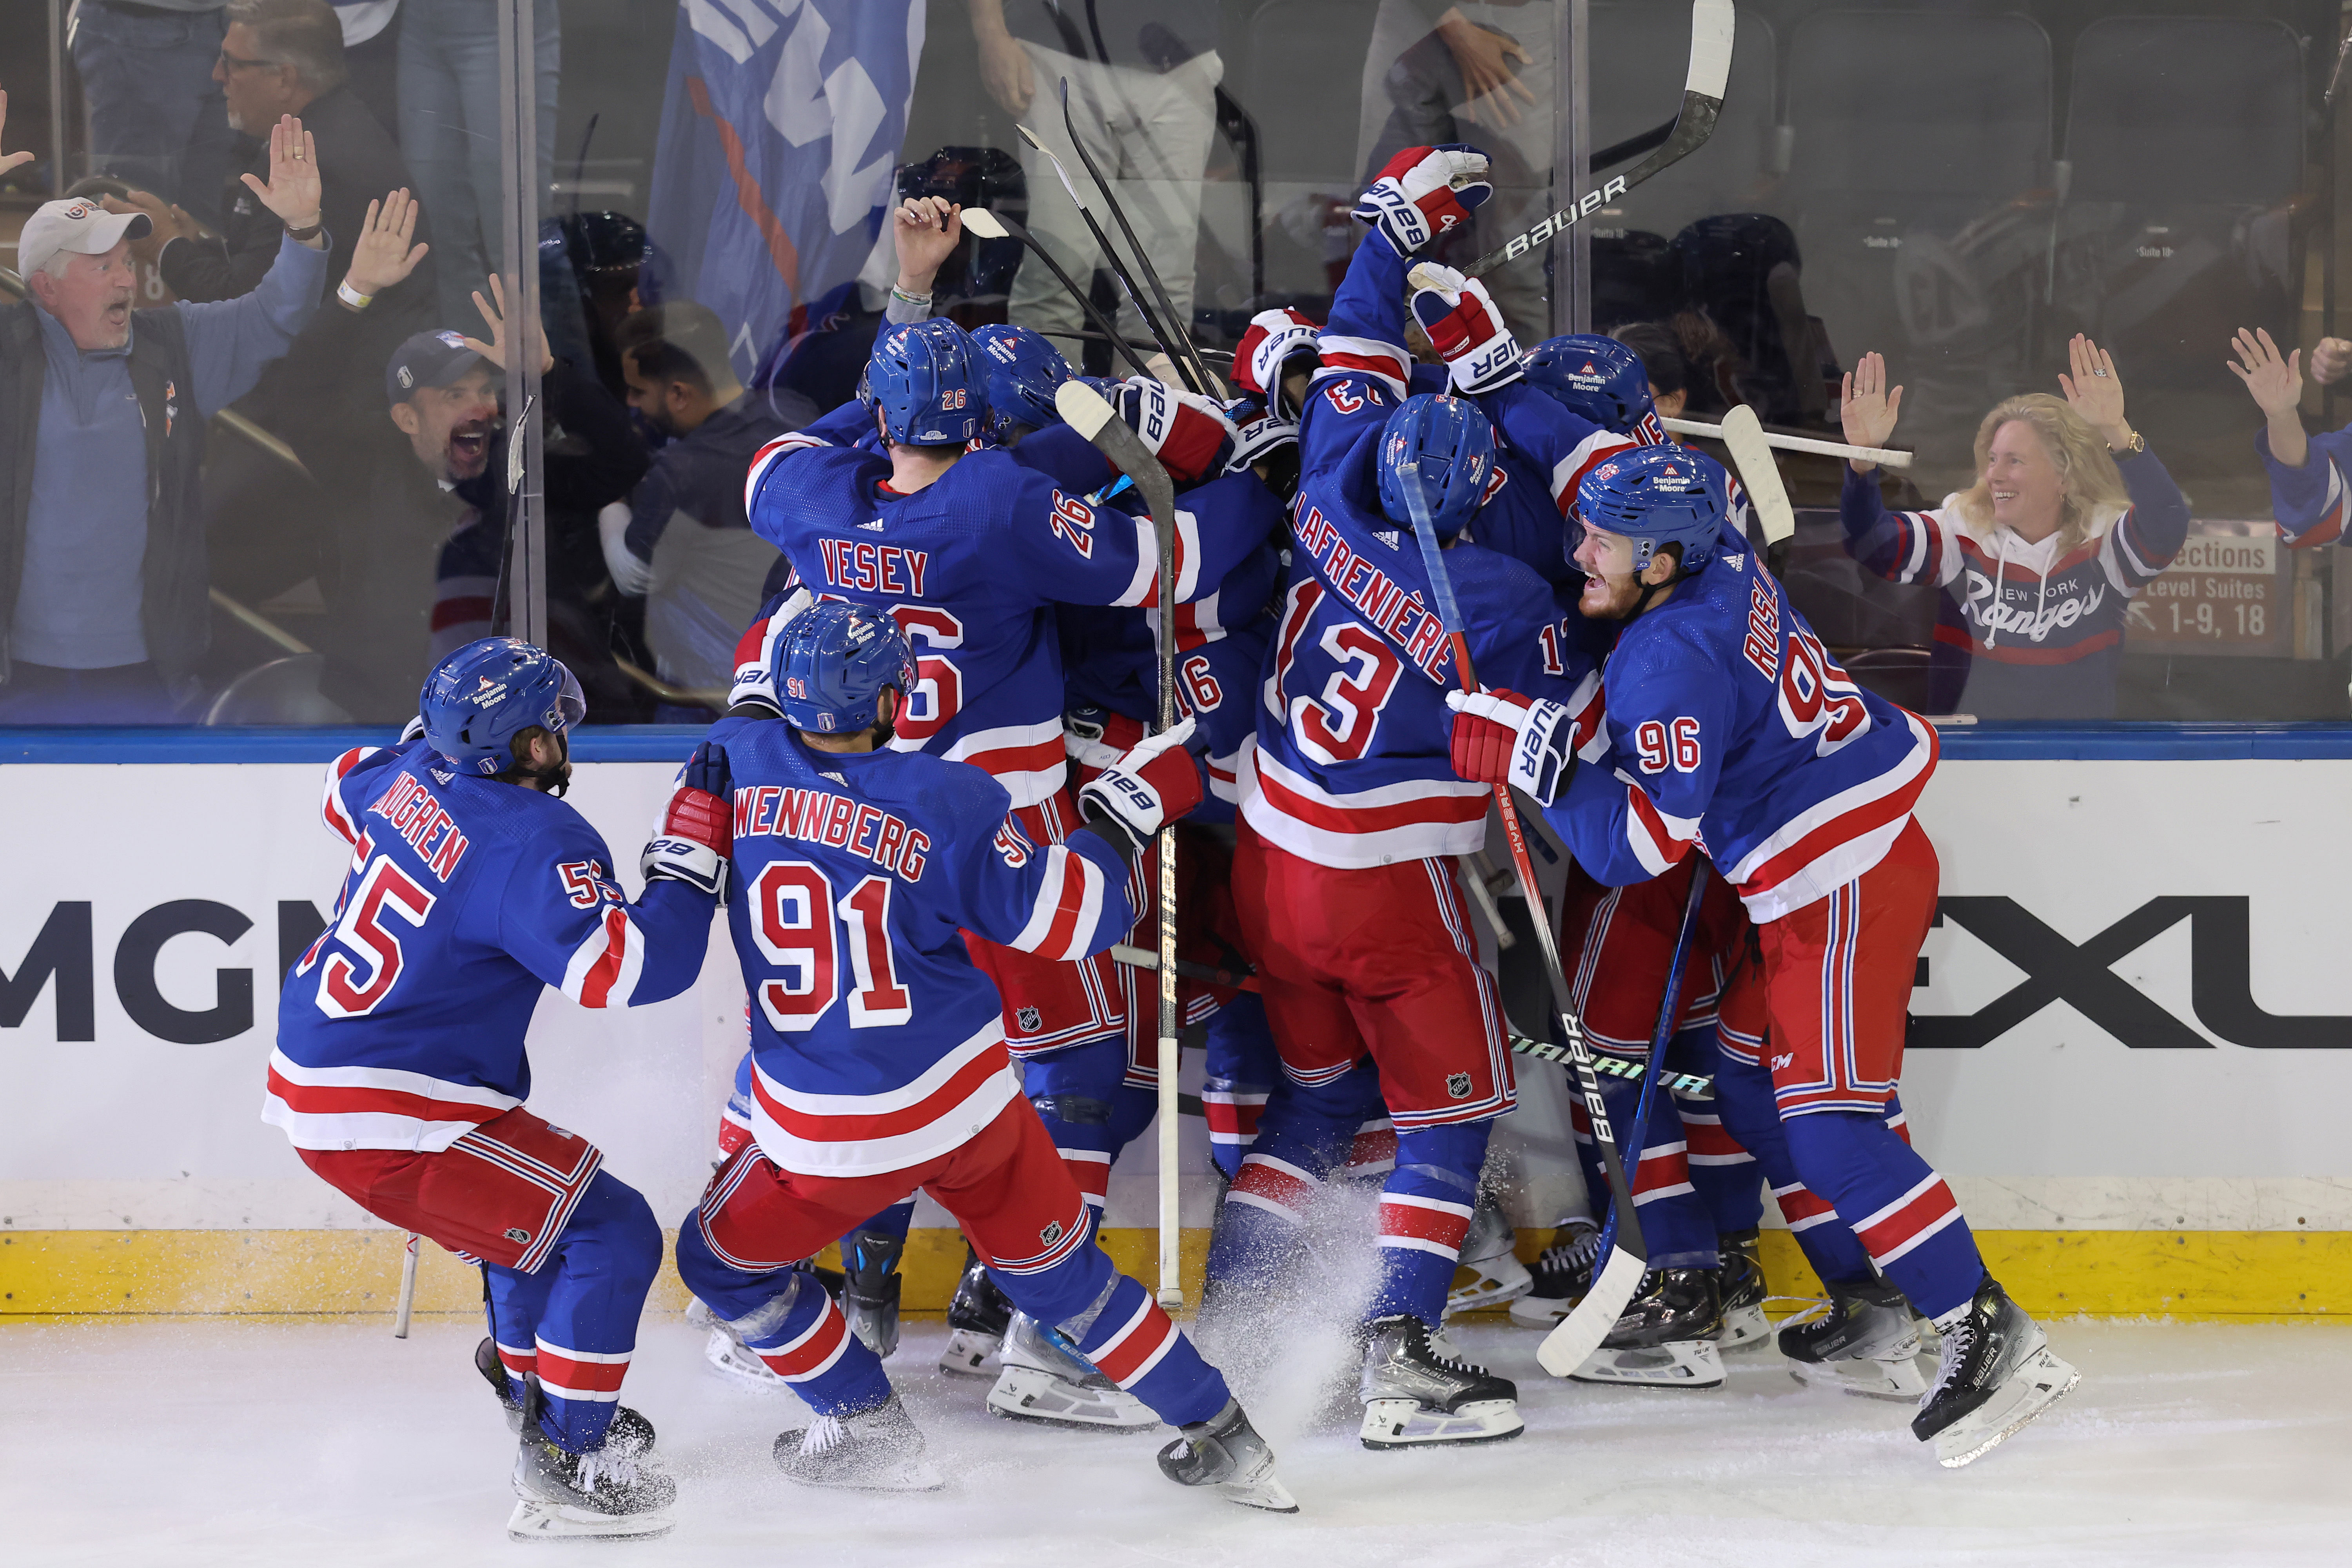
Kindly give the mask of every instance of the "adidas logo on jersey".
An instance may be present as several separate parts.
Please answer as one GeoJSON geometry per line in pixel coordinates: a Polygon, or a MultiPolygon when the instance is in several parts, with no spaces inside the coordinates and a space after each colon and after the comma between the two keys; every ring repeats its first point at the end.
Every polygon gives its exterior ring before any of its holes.
{"type": "Polygon", "coordinates": [[[860,530],[880,531],[886,528],[882,519],[877,518],[869,521],[856,525],[860,530]]]}
{"type": "Polygon", "coordinates": [[[1726,554],[1722,559],[1730,569],[1735,572],[1744,571],[1745,554],[1741,553],[1726,554]]]}
{"type": "Polygon", "coordinates": [[[1400,547],[1401,534],[1399,531],[1391,530],[1375,531],[1375,537],[1390,548],[1393,550],[1400,547]]]}
{"type": "Polygon", "coordinates": [[[839,773],[828,771],[823,771],[820,775],[836,784],[845,785],[846,782],[845,777],[839,773]]]}

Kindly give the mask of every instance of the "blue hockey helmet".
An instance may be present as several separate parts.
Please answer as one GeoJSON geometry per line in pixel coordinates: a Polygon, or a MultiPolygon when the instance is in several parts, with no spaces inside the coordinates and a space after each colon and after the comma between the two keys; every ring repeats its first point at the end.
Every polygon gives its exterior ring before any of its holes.
{"type": "Polygon", "coordinates": [[[856,733],[876,724],[880,693],[887,687],[899,690],[902,705],[915,689],[918,678],[912,647],[890,614],[868,605],[822,600],[794,618],[774,643],[771,664],[774,693],[785,721],[797,730],[827,733],[856,733]]]}
{"type": "Polygon", "coordinates": [[[468,643],[446,657],[427,677],[419,697],[425,738],[435,750],[462,772],[484,775],[497,774],[514,765],[511,741],[534,724],[560,736],[584,716],[584,700],[576,679],[562,661],[532,644],[512,637],[488,637],[468,643]]]}
{"type": "Polygon", "coordinates": [[[1381,505],[1391,519],[1410,525],[1412,515],[1406,487],[1417,489],[1439,538],[1450,538],[1463,528],[1482,502],[1494,465],[1495,445],[1491,424],[1484,412],[1467,399],[1451,395],[1423,394],[1409,397],[1384,423],[1377,452],[1378,487],[1381,505]]]}
{"type": "Polygon", "coordinates": [[[1648,374],[1640,356],[1629,346],[1605,335],[1578,333],[1554,337],[1537,345],[1523,357],[1525,378],[1573,413],[1614,432],[1627,435],[1653,407],[1648,374]]]}
{"type": "Polygon", "coordinates": [[[1062,422],[1055,402],[1055,388],[1074,376],[1067,361],[1036,330],[1010,324],[987,324],[969,334],[985,377],[988,433],[1001,445],[1010,446],[1024,429],[1042,428],[1062,422]]]}
{"type": "MultiPolygon", "coordinates": [[[[1577,510],[1583,528],[1622,536],[1632,543],[1632,570],[1644,572],[1657,551],[1669,542],[1681,545],[1681,570],[1687,575],[1717,554],[1728,509],[1728,479],[1721,467],[1703,454],[1676,446],[1638,447],[1614,455],[1588,472],[1577,489],[1577,510]]],[[[1570,552],[1573,555],[1577,531],[1570,530],[1570,552]]]]}
{"type": "Polygon", "coordinates": [[[988,413],[985,376],[974,355],[970,337],[950,320],[936,318],[887,328],[875,343],[859,393],[867,406],[881,410],[886,436],[893,442],[915,446],[961,445],[977,436],[988,413]]]}

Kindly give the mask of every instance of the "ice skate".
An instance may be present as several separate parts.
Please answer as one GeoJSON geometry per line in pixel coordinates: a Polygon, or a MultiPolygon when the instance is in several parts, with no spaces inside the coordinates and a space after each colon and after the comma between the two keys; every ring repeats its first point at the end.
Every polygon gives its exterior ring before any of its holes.
{"type": "Polygon", "coordinates": [[[524,1420],[511,1480],[519,1500],[508,1523],[509,1537],[517,1541],[652,1538],[667,1533],[675,1523],[667,1510],[676,1496],[676,1481],[655,1467],[652,1425],[631,1410],[617,1412],[602,1447],[582,1454],[569,1453],[545,1436],[535,1420],[524,1420]]]}
{"type": "Polygon", "coordinates": [[[1770,1329],[1762,1307],[1769,1291],[1759,1255],[1758,1231],[1754,1228],[1722,1235],[1718,1239],[1723,1262],[1718,1278],[1723,1325],[1716,1342],[1723,1352],[1760,1347],[1769,1342],[1770,1329]]]}
{"type": "Polygon", "coordinates": [[[1391,1449],[1430,1445],[1493,1442],[1517,1437],[1524,1428],[1516,1405],[1516,1384],[1461,1357],[1441,1331],[1433,1331],[1417,1318],[1400,1314],[1368,1324],[1366,1353],[1358,1389],[1364,1411],[1359,1438],[1367,1448],[1391,1449]]]}
{"type": "Polygon", "coordinates": [[[1936,1381],[1910,1425],[1916,1438],[1934,1442],[1938,1463],[1957,1468],[1978,1458],[2047,1409],[2080,1382],[2078,1371],[2049,1351],[2045,1332],[1988,1275],[1962,1318],[1944,1331],[1936,1381]]]}
{"type": "Polygon", "coordinates": [[[843,1242],[844,1280],[838,1301],[853,1333],[880,1358],[887,1359],[897,1350],[902,1278],[898,1269],[905,1237],[896,1235],[856,1233],[843,1242]]]}
{"type": "Polygon", "coordinates": [[[1646,1272],[1636,1293],[1598,1349],[1570,1375],[1577,1382],[1696,1389],[1720,1387],[1725,1374],[1716,1337],[1723,1325],[1715,1272],[1703,1269],[1665,1269],[1646,1272]]]}
{"type": "Polygon", "coordinates": [[[1515,1234],[1498,1208],[1482,1201],[1476,1208],[1460,1253],[1455,1276],[1444,1310],[1447,1319],[1460,1312],[1505,1305],[1527,1295],[1534,1283],[1531,1274],[1514,1254],[1515,1234]]]}
{"type": "Polygon", "coordinates": [[[1877,1398],[1916,1401],[1927,1387],[1916,1363],[1918,1342],[1907,1300],[1889,1281],[1874,1280],[1829,1284],[1831,1298],[1825,1317],[1793,1321],[1781,1327],[1777,1342],[1793,1376],[1801,1383],[1877,1398]]]}
{"type": "Polygon", "coordinates": [[[940,1362],[940,1370],[952,1375],[993,1378],[1002,1371],[1001,1347],[1013,1310],[968,1243],[966,1266],[946,1314],[950,1334],[940,1362]]]}
{"type": "Polygon", "coordinates": [[[925,1440],[894,1392],[884,1405],[847,1417],[817,1415],[806,1428],[782,1431],[772,1446],[775,1463],[788,1479],[803,1485],[878,1491],[922,1491],[940,1489],[945,1478],[925,1457],[925,1440]]]}
{"type": "Polygon", "coordinates": [[[1181,1426],[1181,1436],[1158,1454],[1158,1462],[1164,1474],[1181,1485],[1213,1488],[1220,1496],[1243,1506],[1282,1513],[1297,1513],[1298,1505],[1276,1475],[1273,1451],[1255,1430],[1237,1401],[1229,1399],[1223,1408],[1208,1421],[1181,1426]]]}
{"type": "Polygon", "coordinates": [[[1555,1232],[1555,1239],[1532,1267],[1530,1290],[1509,1304],[1511,1321],[1521,1326],[1548,1330],[1566,1317],[1589,1289],[1599,1255],[1600,1230],[1587,1221],[1570,1221],[1555,1232]]]}
{"type": "Polygon", "coordinates": [[[986,1399],[991,1413],[1008,1417],[1107,1429],[1137,1429],[1159,1425],[1159,1416],[1138,1397],[1121,1389],[1073,1351],[1063,1337],[1026,1313],[1013,1312],[1001,1347],[1003,1370],[986,1399]]]}

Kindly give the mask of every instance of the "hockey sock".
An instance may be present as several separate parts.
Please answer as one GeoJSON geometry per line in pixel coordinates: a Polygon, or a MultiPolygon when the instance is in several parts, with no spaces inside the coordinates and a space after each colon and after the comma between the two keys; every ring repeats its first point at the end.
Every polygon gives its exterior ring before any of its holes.
{"type": "Polygon", "coordinates": [[[753,1100],[751,1083],[754,1058],[748,1049],[738,1065],[729,1097],[722,1110],[718,1130],[717,1147],[720,1160],[730,1157],[752,1141],[753,1100]]]}
{"type": "Polygon", "coordinates": [[[1255,1142],[1241,1162],[1220,1210],[1213,1235],[1207,1273],[1224,1287],[1253,1288],[1268,1282],[1290,1255],[1307,1210],[1325,1178],[1349,1158],[1363,1115],[1363,1082],[1369,1078],[1369,1062],[1360,1064],[1329,1083],[1303,1086],[1286,1079],[1277,1083],[1265,1102],[1255,1142]]]}
{"type": "MultiPolygon", "coordinates": [[[[1686,1142],[1690,1178],[1718,1234],[1755,1228],[1760,1221],[1763,1200],[1763,1179],[1752,1155],[1725,1129],[1714,1101],[1676,1096],[1675,1104],[1686,1142]]],[[[1684,1029],[1671,1040],[1665,1064],[1671,1071],[1709,1076],[1716,1071],[1715,1029],[1711,1023],[1684,1029]]]]}
{"type": "Polygon", "coordinates": [[[1825,1281],[1853,1282],[1872,1279],[1875,1275],[1866,1250],[1842,1222],[1831,1200],[1809,1188],[1792,1157],[1767,1068],[1718,1047],[1715,1060],[1716,1088],[1715,1111],[1727,1132],[1752,1156],[1769,1186],[1784,1219],[1817,1275],[1825,1281]]]}
{"type": "Polygon", "coordinates": [[[1912,1141],[1906,1115],[1901,1104],[1898,1093],[1890,1093],[1885,1108],[1884,1119],[1887,1126],[1907,1146],[1912,1141]]]}
{"type": "Polygon", "coordinates": [[[518,1369],[506,1352],[529,1311],[532,1365],[545,1398],[540,1427],[550,1439],[570,1453],[586,1452],[601,1446],[633,1353],[637,1322],[662,1256],[662,1235],[643,1195],[601,1169],[580,1197],[547,1262],[532,1276],[489,1265],[495,1334],[512,1381],[518,1369]],[[509,1311],[499,1310],[502,1292],[509,1311]]]}
{"type": "Polygon", "coordinates": [[[1981,1283],[1986,1272],[1971,1233],[1944,1180],[1888,1124],[1882,1114],[1828,1110],[1791,1117],[1785,1124],[1789,1147],[1809,1187],[1830,1201],[1879,1268],[1921,1312],[1934,1318],[1969,1301],[1981,1283]]]}
{"type": "Polygon", "coordinates": [[[1124,1035],[1108,1037],[1025,1058],[1023,1086],[1081,1192],[1097,1214],[1104,1206],[1110,1166],[1118,1151],[1148,1124],[1156,1103],[1151,1092],[1128,1086],[1129,1051],[1124,1035]]]}
{"type": "Polygon", "coordinates": [[[1354,1135],[1344,1164],[1337,1175],[1349,1181],[1384,1177],[1394,1170],[1397,1158],[1397,1137],[1391,1120],[1384,1113],[1364,1120],[1354,1135]]]}
{"type": "Polygon", "coordinates": [[[1222,1410],[1232,1395],[1221,1373],[1208,1363],[1139,1283],[1126,1275],[1117,1275],[1087,1310],[1062,1322],[1061,1329],[1088,1362],[1124,1390],[1133,1394],[1171,1426],[1206,1421],[1222,1410]]]}
{"type": "MultiPolygon", "coordinates": [[[[1685,1134],[1674,1096],[1664,1092],[1654,1095],[1638,1163],[1629,1173],[1651,1267],[1658,1268],[1711,1268],[1719,1266],[1714,1219],[1694,1185],[1685,1134]]],[[[1627,1152],[1624,1141],[1632,1137],[1641,1087],[1640,1081],[1596,1075],[1622,1159],[1627,1152]]],[[[1580,1153],[1587,1158],[1588,1192],[1604,1195],[1609,1192],[1597,1145],[1590,1139],[1580,1140],[1580,1153]]]]}
{"type": "Polygon", "coordinates": [[[690,1217],[679,1231],[677,1246],[678,1271],[689,1289],[740,1335],[748,1346],[816,1412],[844,1417],[887,1404],[891,1390],[879,1358],[850,1331],[845,1319],[814,1276],[794,1268],[754,1274],[731,1268],[712,1254],[699,1226],[690,1217]]]}
{"type": "Polygon", "coordinates": [[[1243,992],[1221,1007],[1205,1024],[1206,1061],[1202,1101],[1210,1136],[1212,1159],[1229,1181],[1234,1178],[1256,1135],[1259,1115],[1279,1074],[1278,1057],[1261,996],[1243,992]]]}
{"type": "Polygon", "coordinates": [[[557,1274],[547,1268],[530,1275],[496,1265],[484,1264],[485,1304],[488,1331],[507,1376],[509,1394],[519,1403],[525,1398],[524,1378],[536,1370],[537,1327],[557,1274]]]}
{"type": "Polygon", "coordinates": [[[1366,1320],[1409,1313],[1434,1328],[1443,1322],[1444,1303],[1473,1214],[1493,1121],[1402,1129],[1398,1133],[1398,1165],[1383,1184],[1377,1237],[1379,1274],[1366,1320]]]}

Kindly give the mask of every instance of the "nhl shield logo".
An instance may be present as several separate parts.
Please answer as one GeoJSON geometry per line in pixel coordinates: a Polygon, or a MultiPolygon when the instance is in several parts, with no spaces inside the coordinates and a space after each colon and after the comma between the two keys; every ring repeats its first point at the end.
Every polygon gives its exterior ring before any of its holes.
{"type": "Polygon", "coordinates": [[[1040,1010],[1035,1006],[1022,1006],[1016,1010],[1016,1022],[1023,1032],[1034,1032],[1039,1026],[1043,1018],[1040,1010]]]}
{"type": "Polygon", "coordinates": [[[507,1239],[519,1244],[528,1243],[530,1239],[530,1232],[520,1227],[509,1227],[503,1234],[507,1239]]]}
{"type": "Polygon", "coordinates": [[[1470,1074],[1457,1072],[1448,1076],[1445,1087],[1450,1097],[1458,1100],[1468,1098],[1473,1089],[1473,1082],[1470,1074]]]}
{"type": "Polygon", "coordinates": [[[1039,1232],[1040,1241],[1049,1248],[1061,1239],[1065,1233],[1065,1228],[1058,1220],[1050,1223],[1039,1232]]]}

